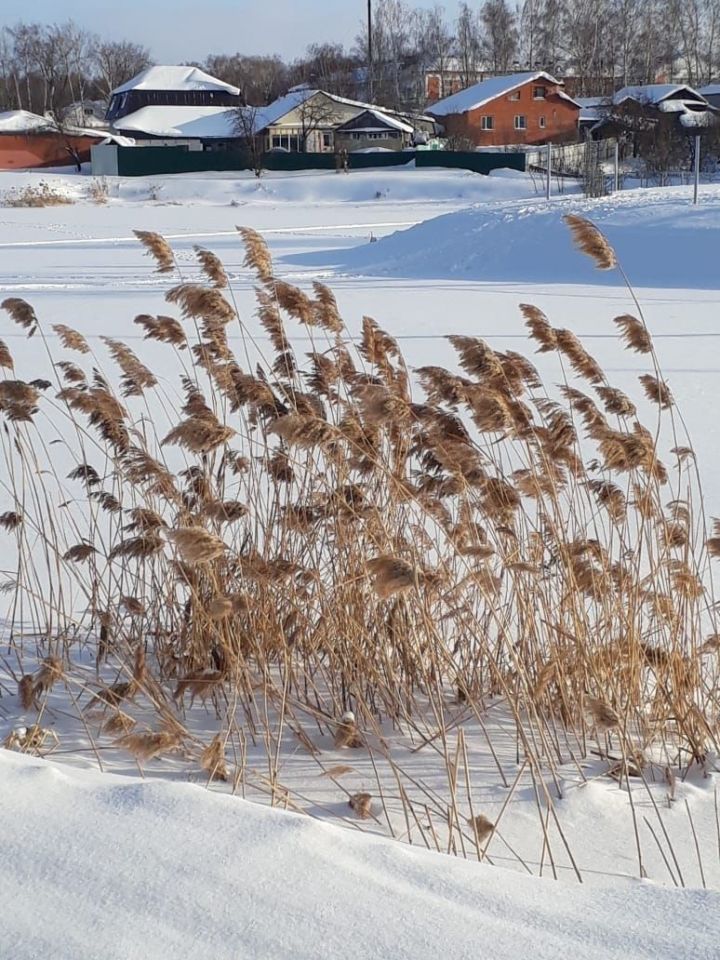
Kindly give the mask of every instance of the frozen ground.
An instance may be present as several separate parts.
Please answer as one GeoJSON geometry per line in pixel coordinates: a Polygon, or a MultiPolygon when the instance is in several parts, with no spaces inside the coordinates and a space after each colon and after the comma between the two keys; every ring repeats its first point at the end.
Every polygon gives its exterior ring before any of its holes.
{"type": "MultiPolygon", "coordinates": [[[[58,686],[41,721],[61,737],[51,756],[62,768],[0,756],[3,842],[16,851],[18,821],[23,823],[24,852],[8,854],[15,872],[0,873],[0,881],[37,890],[32,913],[62,919],[53,891],[64,851],[83,840],[67,883],[97,888],[99,849],[118,883],[103,902],[113,920],[104,932],[99,909],[83,899],[77,927],[98,938],[98,948],[73,942],[67,958],[156,956],[138,951],[156,935],[141,923],[143,883],[171,943],[181,943],[200,912],[218,936],[207,940],[207,956],[429,956],[453,942],[452,956],[515,958],[531,955],[706,957],[717,955],[707,920],[716,903],[709,894],[669,893],[636,882],[638,866],[626,795],[590,762],[582,769],[559,763],[559,784],[547,783],[576,867],[527,773],[516,766],[513,728],[500,710],[487,718],[502,775],[479,728],[466,723],[474,807],[501,823],[487,850],[488,860],[520,873],[564,877],[569,884],[560,897],[555,887],[419,856],[317,825],[238,805],[240,799],[205,795],[173,780],[205,782],[196,759],[215,717],[201,705],[187,715],[194,740],[186,755],[150,762],[141,786],[132,760],[101,737],[94,742],[67,709],[67,691],[58,686]],[[163,872],[184,869],[162,852],[181,844],[187,845],[197,912],[188,915],[163,901],[163,872]],[[265,941],[271,918],[297,908],[303,915],[301,940],[265,941]],[[238,902],[237,914],[204,899],[220,870],[228,873],[226,897],[238,902]],[[53,826],[53,848],[39,829],[52,808],[66,812],[53,826]],[[120,926],[131,939],[116,955],[102,947],[120,926]],[[98,779],[87,767],[136,777],[134,783],[98,779]],[[387,916],[398,923],[402,940],[384,945],[387,916]],[[118,821],[128,824],[128,847],[113,848],[118,821]],[[175,833],[179,820],[207,824],[207,831],[175,833]],[[257,886],[268,906],[253,926],[248,915],[257,910],[257,886]],[[573,886],[578,870],[586,885],[600,885],[589,897],[573,886]],[[364,916],[380,917],[370,949],[364,916]],[[538,828],[540,819],[549,825],[551,857],[538,828]],[[322,863],[323,883],[307,880],[322,863]],[[291,855],[309,866],[298,876],[291,855]],[[242,870],[248,847],[251,883],[242,870]],[[243,954],[235,939],[254,944],[243,954]],[[446,916],[447,926],[422,920],[446,916]]],[[[157,230],[172,239],[185,278],[199,277],[192,245],[200,243],[217,252],[226,264],[243,321],[262,344],[252,290],[235,224],[253,226],[266,235],[282,276],[304,285],[321,276],[332,286],[349,329],[358,331],[363,314],[370,314],[400,340],[409,364],[456,363],[445,334],[481,335],[498,349],[528,350],[518,303],[535,302],[557,326],[568,326],[582,337],[616,385],[635,396],[644,359],[621,349],[611,318],[635,308],[618,275],[599,273],[570,246],[560,215],[572,209],[599,220],[627,264],[657,345],[661,364],[690,429],[705,484],[707,512],[720,514],[720,446],[713,406],[717,377],[719,189],[703,187],[701,207],[692,211],[688,189],[625,193],[616,201],[536,200],[532,180],[512,174],[493,177],[408,170],[373,173],[237,180],[222,177],[112,182],[103,206],[85,200],[88,178],[0,174],[0,191],[44,179],[80,202],[46,209],[0,209],[0,291],[32,301],[43,326],[63,322],[85,333],[103,361],[102,334],[124,339],[155,368],[166,350],[144,343],[132,321],[138,313],[168,313],[163,293],[177,281],[157,275],[130,232],[134,229],[157,230]]],[[[366,751],[338,753],[299,709],[293,720],[321,751],[310,755],[292,730],[285,730],[279,780],[291,809],[425,846],[430,824],[405,823],[395,778],[386,769],[377,775],[366,751]],[[347,810],[348,793],[380,787],[388,794],[388,816],[360,825],[347,810]],[[326,774],[341,763],[351,769],[332,778],[326,774]]],[[[646,871],[653,881],[720,888],[714,757],[705,770],[695,770],[670,802],[662,775],[637,801],[646,871]],[[679,860],[669,871],[642,817],[665,829],[679,860]],[[701,839],[700,862],[692,840],[693,824],[701,839]]],[[[418,749],[420,739],[383,730],[405,789],[423,790],[442,849],[447,771],[432,748],[418,749]]],[[[0,317],[0,337],[10,344],[19,375],[47,376],[50,367],[37,344],[0,317]]],[[[14,692],[15,661],[0,662],[0,739],[24,719],[14,692]]],[[[250,766],[248,797],[268,798],[262,743],[240,760],[250,766]]],[[[21,911],[10,934],[19,940],[13,959],[42,955],[41,941],[23,954],[21,939],[30,921],[21,911]]],[[[91,663],[79,655],[73,697],[97,683],[91,663]]],[[[291,337],[301,349],[307,338],[300,328],[291,337]]]]}

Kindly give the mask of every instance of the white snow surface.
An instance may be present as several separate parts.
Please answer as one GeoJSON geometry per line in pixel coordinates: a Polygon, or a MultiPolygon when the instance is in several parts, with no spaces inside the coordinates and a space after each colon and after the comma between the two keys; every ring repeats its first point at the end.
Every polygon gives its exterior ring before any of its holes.
{"type": "Polygon", "coordinates": [[[585,960],[709,960],[716,957],[720,894],[695,890],[671,891],[641,881],[627,888],[586,887],[523,877],[326,825],[297,815],[261,807],[230,796],[214,795],[194,785],[102,776],[0,751],[0,841],[2,848],[0,954],[13,960],[166,960],[235,960],[335,958],[346,960],[436,960],[439,955],[459,960],[555,960],[566,955],[585,960]]]}
{"type": "MultiPolygon", "coordinates": [[[[482,204],[428,221],[406,231],[398,232],[376,244],[359,247],[326,257],[325,262],[352,274],[439,279],[546,282],[550,276],[555,283],[589,283],[595,285],[618,285],[617,271],[599,272],[588,258],[577,255],[562,215],[576,213],[590,218],[607,235],[632,283],[644,286],[713,289],[720,288],[717,252],[720,248],[720,186],[703,186],[698,207],[691,206],[689,188],[629,190],[602,200],[589,201],[576,198],[554,199],[548,202],[482,204]]],[[[319,263],[322,255],[314,255],[303,262],[319,263]]]]}
{"type": "Polygon", "coordinates": [[[209,91],[226,92],[238,96],[240,92],[239,89],[212,76],[197,67],[190,66],[156,65],[148,68],[113,90],[111,95],[137,90],[172,91],[209,91]]]}

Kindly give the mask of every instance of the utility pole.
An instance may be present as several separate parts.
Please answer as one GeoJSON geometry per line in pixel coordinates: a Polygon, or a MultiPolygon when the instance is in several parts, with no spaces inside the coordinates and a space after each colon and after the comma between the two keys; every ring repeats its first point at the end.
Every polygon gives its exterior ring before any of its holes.
{"type": "Polygon", "coordinates": [[[701,139],[700,135],[696,135],[695,138],[694,161],[694,189],[693,204],[697,206],[698,200],[698,195],[700,175],[700,163],[701,143],[701,139]]]}
{"type": "Polygon", "coordinates": [[[371,104],[373,101],[373,31],[372,6],[372,0],[367,0],[367,19],[368,41],[368,61],[367,65],[368,75],[368,98],[371,104]]]}

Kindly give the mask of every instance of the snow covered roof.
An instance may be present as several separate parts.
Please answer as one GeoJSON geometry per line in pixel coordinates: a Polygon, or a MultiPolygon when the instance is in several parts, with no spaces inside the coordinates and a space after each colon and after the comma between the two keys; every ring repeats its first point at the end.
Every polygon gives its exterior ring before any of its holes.
{"type": "Polygon", "coordinates": [[[0,113],[0,134],[45,133],[62,133],[74,136],[84,136],[99,137],[103,135],[104,131],[97,129],[90,129],[72,124],[63,124],[61,128],[51,116],[42,116],[23,110],[15,110],[0,113]]]}
{"type": "Polygon", "coordinates": [[[189,139],[198,138],[229,138],[238,136],[237,121],[237,113],[236,109],[220,106],[147,106],[117,120],[113,127],[126,133],[145,133],[156,137],[189,139]]]}
{"type": "MultiPolygon", "coordinates": [[[[371,122],[367,126],[360,128],[352,128],[358,131],[371,131],[388,126],[406,133],[413,133],[414,129],[411,125],[395,117],[389,115],[379,110],[368,109],[362,112],[359,116],[363,116],[367,115],[371,122]],[[374,126],[371,121],[375,121],[374,126]]],[[[353,122],[358,118],[354,118],[341,126],[341,130],[348,124],[353,122]]]]}
{"type": "Polygon", "coordinates": [[[720,83],[713,83],[700,88],[699,88],[698,92],[705,97],[714,96],[720,96],[720,83]]]}
{"type": "Polygon", "coordinates": [[[545,71],[531,72],[517,73],[488,79],[450,96],[428,107],[428,112],[437,116],[444,116],[452,114],[462,114],[473,110],[501,96],[508,94],[527,83],[541,80],[557,86],[560,82],[545,71]]]}
{"type": "Polygon", "coordinates": [[[212,91],[228,93],[239,96],[239,89],[216,78],[196,67],[188,66],[153,66],[146,69],[133,78],[112,91],[112,95],[138,90],[173,91],[212,91]]]}
{"type": "Polygon", "coordinates": [[[687,85],[677,84],[649,84],[651,85],[630,86],[624,87],[613,95],[613,103],[617,105],[629,99],[642,103],[649,103],[657,105],[668,98],[683,94],[683,98],[701,101],[705,98],[700,93],[687,85]]]}
{"type": "MultiPolygon", "coordinates": [[[[358,112],[367,110],[382,118],[387,122],[398,126],[398,128],[412,132],[413,128],[403,118],[399,117],[392,111],[386,111],[376,105],[341,97],[319,89],[300,86],[292,89],[285,95],[267,106],[255,108],[256,112],[255,131],[259,132],[267,127],[277,123],[286,115],[317,95],[322,94],[335,103],[356,108],[358,112]]],[[[419,116],[416,118],[428,121],[433,118],[419,116]]]]}
{"type": "Polygon", "coordinates": [[[579,118],[580,122],[595,122],[604,118],[610,108],[611,104],[610,98],[604,97],[592,97],[590,98],[577,98],[575,102],[580,105],[580,114],[579,118]]]}
{"type": "Polygon", "coordinates": [[[19,133],[43,130],[55,130],[56,126],[51,119],[23,110],[16,110],[0,113],[0,133],[19,133]]]}

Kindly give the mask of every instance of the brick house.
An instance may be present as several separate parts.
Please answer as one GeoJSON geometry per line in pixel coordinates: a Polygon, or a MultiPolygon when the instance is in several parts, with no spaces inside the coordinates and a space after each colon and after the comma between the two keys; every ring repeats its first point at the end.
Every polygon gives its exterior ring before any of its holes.
{"type": "Polygon", "coordinates": [[[428,107],[427,112],[442,124],[447,138],[466,140],[477,146],[491,146],[571,141],[577,139],[580,105],[562,90],[563,83],[542,70],[491,78],[457,93],[428,107]]]}

